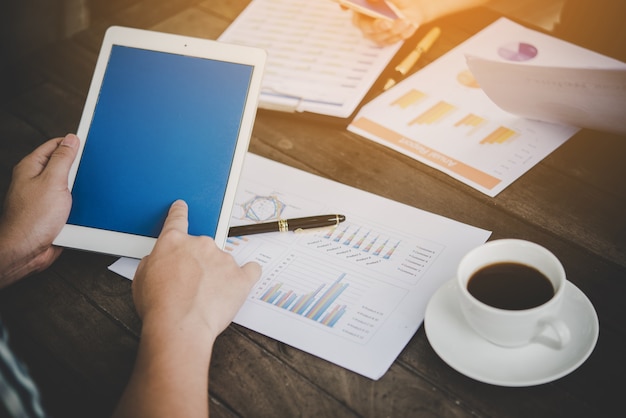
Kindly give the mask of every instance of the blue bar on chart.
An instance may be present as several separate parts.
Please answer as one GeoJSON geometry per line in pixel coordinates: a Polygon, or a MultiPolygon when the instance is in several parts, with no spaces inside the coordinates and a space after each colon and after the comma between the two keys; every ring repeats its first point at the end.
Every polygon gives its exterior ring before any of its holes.
{"type": "Polygon", "coordinates": [[[245,237],[228,237],[225,245],[224,250],[228,252],[233,252],[241,245],[247,243],[249,239],[248,238],[244,236],[245,237]]]}
{"type": "Polygon", "coordinates": [[[331,307],[350,284],[342,282],[346,274],[344,273],[339,276],[337,280],[329,286],[327,290],[322,293],[327,284],[322,284],[315,290],[305,294],[299,295],[292,290],[285,291],[281,290],[283,283],[276,283],[264,292],[260,300],[320,323],[329,327],[333,327],[346,311],[346,305],[336,304],[331,310],[331,307]]]}
{"type": "Polygon", "coordinates": [[[352,248],[356,250],[389,260],[402,242],[396,239],[381,237],[381,234],[363,228],[359,226],[347,224],[349,225],[330,230],[326,233],[323,238],[352,248]]]}

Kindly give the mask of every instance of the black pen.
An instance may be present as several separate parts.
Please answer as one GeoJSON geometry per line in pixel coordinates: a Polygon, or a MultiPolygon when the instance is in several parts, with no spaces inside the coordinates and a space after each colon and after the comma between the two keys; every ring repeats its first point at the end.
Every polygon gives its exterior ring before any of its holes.
{"type": "Polygon", "coordinates": [[[230,227],[228,237],[248,235],[271,232],[281,232],[294,231],[317,228],[335,226],[342,222],[347,218],[343,215],[335,214],[323,215],[308,217],[289,219],[282,219],[272,222],[254,224],[230,227]]]}

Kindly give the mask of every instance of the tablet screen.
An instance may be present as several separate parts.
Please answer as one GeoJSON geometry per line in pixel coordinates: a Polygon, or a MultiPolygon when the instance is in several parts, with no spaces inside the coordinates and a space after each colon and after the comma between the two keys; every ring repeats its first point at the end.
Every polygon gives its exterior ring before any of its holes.
{"type": "Polygon", "coordinates": [[[175,199],[183,199],[189,204],[189,234],[214,237],[227,183],[254,66],[123,46],[113,45],[72,191],[73,202],[68,224],[153,237],[158,236],[170,205],[175,199]]]}

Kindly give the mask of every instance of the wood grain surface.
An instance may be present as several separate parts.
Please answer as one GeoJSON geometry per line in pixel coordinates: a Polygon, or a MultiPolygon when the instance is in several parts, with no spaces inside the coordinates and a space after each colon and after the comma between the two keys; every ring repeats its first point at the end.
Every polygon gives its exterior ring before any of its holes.
{"type": "MultiPolygon", "coordinates": [[[[621,410],[625,371],[626,311],[626,141],[625,137],[583,130],[493,199],[423,164],[346,131],[341,124],[319,118],[259,111],[249,151],[312,173],[469,224],[493,231],[492,238],[520,238],[534,241],[552,250],[564,264],[569,280],[585,292],[595,306],[600,319],[600,338],[592,355],[578,370],[554,382],[529,388],[508,388],[479,383],[456,372],[435,355],[421,327],[388,372],[378,381],[372,381],[296,349],[233,324],[218,338],[211,367],[210,398],[212,415],[219,417],[411,417],[600,417],[621,410]]],[[[132,305],[131,283],[106,269],[116,258],[66,249],[60,259],[49,269],[0,292],[0,313],[11,334],[12,342],[40,386],[46,408],[56,417],[102,417],[109,416],[127,381],[135,357],[141,325],[132,305]]],[[[13,166],[25,155],[47,139],[76,130],[104,31],[110,25],[123,25],[215,39],[249,2],[245,0],[177,0],[161,1],[121,0],[95,3],[89,26],[68,38],[55,40],[11,63],[10,79],[0,107],[0,197],[5,195],[13,166]]],[[[420,65],[425,65],[498,17],[495,12],[480,8],[438,21],[444,33],[420,65]]]]}

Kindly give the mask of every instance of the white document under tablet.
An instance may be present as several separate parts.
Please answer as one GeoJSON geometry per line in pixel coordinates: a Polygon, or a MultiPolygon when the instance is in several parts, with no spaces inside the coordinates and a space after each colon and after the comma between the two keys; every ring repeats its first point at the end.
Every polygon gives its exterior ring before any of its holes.
{"type": "Polygon", "coordinates": [[[189,204],[189,234],[212,236],[221,247],[226,238],[238,180],[248,146],[256,111],[265,57],[263,50],[201,39],[113,26],[106,33],[77,133],[81,141],[81,149],[68,177],[73,199],[71,212],[67,223],[55,241],[56,245],[137,258],[147,255],[153,247],[171,203],[177,199],[184,199],[189,204]]]}

